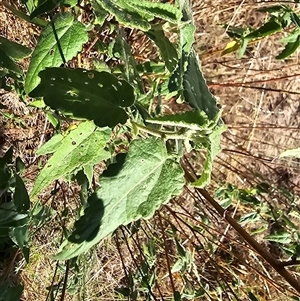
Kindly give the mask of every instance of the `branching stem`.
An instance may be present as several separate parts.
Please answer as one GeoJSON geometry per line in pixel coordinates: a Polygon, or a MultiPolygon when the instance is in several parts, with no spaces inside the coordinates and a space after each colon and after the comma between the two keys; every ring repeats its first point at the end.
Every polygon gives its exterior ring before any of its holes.
{"type": "Polygon", "coordinates": [[[186,138],[184,134],[185,134],[185,131],[181,131],[181,130],[177,132],[167,131],[163,131],[152,128],[150,128],[146,126],[141,125],[131,120],[131,124],[139,130],[151,135],[157,137],[161,138],[162,140],[177,139],[184,139],[186,138]]]}
{"type": "MultiPolygon", "coordinates": [[[[218,202],[215,201],[205,189],[197,189],[205,199],[205,200],[211,204],[220,215],[222,217],[231,225],[245,241],[279,273],[300,295],[300,282],[288,271],[284,267],[288,265],[277,260],[262,246],[243,228],[241,226],[237,221],[220,206],[218,202]]],[[[190,172],[184,163],[182,166],[185,172],[185,176],[190,183],[196,182],[196,179],[190,172]]]]}

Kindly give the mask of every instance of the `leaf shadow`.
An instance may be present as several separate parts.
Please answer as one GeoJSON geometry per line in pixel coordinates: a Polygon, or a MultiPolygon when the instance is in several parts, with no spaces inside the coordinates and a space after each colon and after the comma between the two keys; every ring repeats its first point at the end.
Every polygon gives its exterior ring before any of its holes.
{"type": "Polygon", "coordinates": [[[115,158],[116,162],[113,163],[109,165],[107,169],[102,173],[102,177],[113,177],[117,175],[120,172],[124,165],[127,155],[127,153],[119,153],[115,158]]]}
{"type": "Polygon", "coordinates": [[[105,210],[103,202],[97,195],[97,193],[93,193],[88,199],[87,204],[88,202],[88,207],[84,210],[84,214],[76,221],[74,225],[75,229],[68,239],[71,242],[79,244],[85,241],[92,241],[96,236],[99,231],[101,225],[101,221],[104,214],[104,210],[105,210]]]}
{"type": "MultiPolygon", "coordinates": [[[[73,243],[79,244],[85,241],[89,242],[93,240],[97,235],[100,229],[102,219],[105,211],[105,207],[103,201],[95,191],[88,199],[87,202],[87,206],[85,210],[83,215],[75,222],[74,227],[75,229],[67,240],[73,243]]],[[[110,164],[107,169],[107,170],[103,172],[102,176],[107,177],[113,177],[117,175],[123,167],[126,157],[127,153],[121,153],[116,156],[116,163],[110,164]]]]}

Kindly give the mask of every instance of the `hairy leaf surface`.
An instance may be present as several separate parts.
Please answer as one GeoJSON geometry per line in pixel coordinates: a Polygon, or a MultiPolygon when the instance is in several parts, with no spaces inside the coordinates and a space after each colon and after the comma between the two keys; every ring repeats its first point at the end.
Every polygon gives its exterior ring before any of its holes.
{"type": "Polygon", "coordinates": [[[207,153],[206,156],[206,160],[203,167],[202,173],[199,179],[192,184],[195,186],[201,188],[203,188],[209,184],[210,184],[212,168],[213,166],[213,161],[217,155],[221,150],[220,141],[222,133],[226,130],[225,126],[219,126],[214,129],[214,130],[208,137],[207,136],[203,142],[202,138],[200,138],[200,144],[196,147],[201,148],[202,144],[202,147],[206,148],[207,153]]]}
{"type": "Polygon", "coordinates": [[[202,130],[207,128],[210,124],[210,122],[204,112],[193,110],[194,111],[190,111],[180,114],[166,115],[149,119],[146,120],[147,122],[169,126],[177,126],[197,131],[197,130],[202,131],[202,130]]]}
{"type": "Polygon", "coordinates": [[[181,56],[178,65],[170,79],[168,86],[170,94],[171,93],[178,90],[181,94],[183,93],[184,100],[190,104],[194,108],[200,111],[204,111],[209,119],[213,119],[217,114],[218,110],[215,97],[210,92],[208,88],[201,69],[201,64],[197,55],[192,46],[194,39],[195,26],[193,24],[193,19],[191,10],[187,1],[179,1],[179,4],[183,12],[183,21],[186,22],[180,31],[180,39],[181,56]]]}
{"type": "MultiPolygon", "coordinates": [[[[131,26],[142,30],[146,31],[150,29],[150,25],[147,20],[146,20],[139,14],[134,11],[127,10],[127,9],[121,6],[120,5],[120,0],[119,2],[115,2],[110,0],[96,0],[99,5],[102,6],[105,11],[107,11],[113,15],[114,15],[117,20],[117,21],[126,26],[131,27],[131,26]]],[[[125,6],[126,8],[126,3],[125,6]]]]}
{"type": "Polygon", "coordinates": [[[84,69],[48,68],[40,73],[41,84],[29,94],[34,97],[43,96],[45,103],[53,109],[73,114],[76,117],[84,118],[90,120],[94,120],[95,124],[101,127],[106,126],[113,127],[119,123],[124,124],[127,120],[128,116],[122,107],[126,107],[131,106],[134,102],[134,92],[132,86],[124,80],[120,80],[113,75],[107,72],[88,71],[84,69]]]}
{"type": "Polygon", "coordinates": [[[88,41],[88,36],[85,28],[83,24],[74,20],[73,16],[69,13],[62,13],[56,15],[53,19],[42,31],[37,45],[33,52],[29,67],[25,81],[25,90],[27,94],[35,88],[39,84],[40,80],[38,76],[39,72],[47,67],[57,67],[73,58],[81,49],[83,44],[88,41]]]}
{"type": "Polygon", "coordinates": [[[209,118],[209,119],[213,119],[217,115],[218,110],[215,97],[210,92],[205,80],[200,66],[200,62],[198,57],[194,50],[192,50],[188,57],[187,62],[187,68],[183,80],[184,92],[185,100],[193,107],[201,111],[204,111],[209,118]]]}
{"type": "Polygon", "coordinates": [[[108,169],[100,179],[101,186],[97,193],[97,201],[94,195],[89,201],[89,206],[86,210],[84,215],[75,223],[75,230],[69,239],[61,247],[55,258],[62,260],[74,257],[89,249],[115,230],[121,225],[125,225],[141,218],[150,218],[158,208],[172,197],[180,193],[184,184],[184,177],[183,172],[179,164],[170,157],[167,153],[166,147],[162,141],[154,138],[134,140],[131,144],[128,155],[121,154],[122,161],[117,159],[118,163],[110,165],[108,169]]]}
{"type": "Polygon", "coordinates": [[[175,47],[164,34],[165,33],[161,30],[151,30],[146,33],[155,43],[159,49],[161,57],[165,63],[167,69],[171,72],[173,72],[177,65],[178,61],[178,56],[177,51],[175,47]]]}
{"type": "Polygon", "coordinates": [[[94,12],[96,17],[94,22],[96,23],[94,24],[100,24],[98,25],[102,26],[105,20],[109,14],[104,8],[100,5],[98,0],[93,0],[91,1],[94,12]]]}
{"type": "Polygon", "coordinates": [[[135,59],[132,53],[130,45],[127,42],[125,38],[123,30],[119,30],[115,39],[113,47],[113,55],[117,55],[116,56],[121,58],[125,63],[124,65],[124,69],[123,73],[125,78],[133,87],[137,86],[139,90],[143,95],[144,93],[144,87],[143,80],[137,70],[136,65],[137,64],[135,59]]]}
{"type": "Polygon", "coordinates": [[[174,6],[167,3],[163,4],[164,3],[153,2],[145,0],[118,0],[114,1],[110,0],[95,0],[104,10],[109,12],[114,15],[117,20],[122,24],[127,26],[137,28],[147,32],[151,27],[149,21],[151,21],[156,17],[160,18],[166,21],[172,22],[177,24],[181,18],[181,12],[174,6]]]}
{"type": "Polygon", "coordinates": [[[128,1],[124,0],[120,0],[118,1],[125,4],[126,5],[130,6],[132,10],[134,10],[140,14],[145,15],[143,16],[148,16],[148,20],[151,20],[156,17],[161,19],[175,24],[179,22],[182,16],[181,11],[175,6],[168,3],[162,3],[143,0],[136,0],[128,1]]]}
{"type": "Polygon", "coordinates": [[[59,147],[61,144],[62,139],[63,141],[64,136],[60,134],[58,134],[54,136],[43,145],[37,150],[36,155],[40,156],[43,155],[54,153],[59,147]]]}
{"type": "Polygon", "coordinates": [[[111,134],[111,129],[96,129],[96,128],[93,122],[85,122],[80,124],[77,128],[69,133],[61,142],[60,146],[46,164],[39,174],[30,196],[34,197],[52,182],[60,177],[74,173],[85,167],[87,165],[93,165],[110,157],[110,152],[103,150],[111,134]]]}

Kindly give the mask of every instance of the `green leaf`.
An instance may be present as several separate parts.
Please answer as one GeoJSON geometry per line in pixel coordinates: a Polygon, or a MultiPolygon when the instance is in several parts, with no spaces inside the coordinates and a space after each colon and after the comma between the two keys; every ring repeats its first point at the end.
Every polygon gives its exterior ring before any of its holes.
{"type": "Polygon", "coordinates": [[[103,9],[114,15],[117,21],[122,24],[129,27],[134,27],[142,30],[145,31],[149,30],[151,27],[147,20],[143,18],[137,13],[124,8],[124,5],[126,8],[126,2],[123,6],[120,6],[120,2],[123,3],[121,1],[115,2],[108,0],[96,0],[99,5],[103,7],[103,9]]]}
{"type": "Polygon", "coordinates": [[[31,54],[32,50],[24,46],[9,40],[1,36],[0,37],[0,48],[4,53],[5,51],[6,55],[13,59],[18,60],[20,60],[27,57],[31,54]]]}
{"type": "Polygon", "coordinates": [[[242,191],[239,192],[238,197],[242,203],[250,205],[253,205],[255,207],[259,205],[260,205],[260,201],[256,196],[249,194],[242,190],[242,191]]]}
{"type": "Polygon", "coordinates": [[[32,19],[27,15],[24,12],[20,11],[19,11],[13,7],[14,6],[2,2],[5,7],[9,10],[16,16],[28,22],[36,25],[41,27],[45,27],[46,26],[48,22],[39,18],[36,18],[32,19]]]}
{"type": "Polygon", "coordinates": [[[6,54],[1,48],[0,51],[0,67],[3,68],[8,69],[10,71],[14,72],[18,74],[22,74],[22,71],[14,61],[8,56],[6,54]]]}
{"type": "Polygon", "coordinates": [[[194,35],[195,35],[196,28],[195,25],[188,23],[187,23],[181,28],[180,33],[180,42],[182,50],[187,53],[190,53],[192,46],[195,41],[194,35]]]}
{"type": "Polygon", "coordinates": [[[12,228],[9,234],[9,235],[12,240],[18,247],[22,249],[28,245],[30,239],[30,235],[28,227],[28,225],[27,224],[20,227],[12,228]]]}
{"type": "Polygon", "coordinates": [[[117,160],[118,163],[110,165],[106,173],[100,178],[101,186],[97,192],[97,201],[93,198],[90,202],[91,208],[75,224],[75,231],[76,235],[71,236],[73,240],[64,242],[55,258],[61,260],[72,258],[86,251],[115,230],[121,225],[126,225],[141,218],[147,219],[153,216],[154,212],[163,204],[169,201],[171,197],[179,194],[182,190],[184,183],[184,177],[183,172],[179,164],[172,158],[168,155],[165,145],[162,141],[154,138],[142,139],[132,141],[127,156],[121,155],[122,160],[117,160]],[[87,233],[90,233],[88,239],[80,243],[76,243],[76,241],[82,241],[81,237],[87,237],[87,233]],[[93,206],[97,206],[98,210],[93,210],[93,206]]]}
{"type": "Polygon", "coordinates": [[[26,7],[28,12],[30,13],[34,10],[37,5],[43,1],[45,0],[21,0],[21,3],[23,3],[25,7],[26,7]]]}
{"type": "Polygon", "coordinates": [[[83,44],[88,41],[88,37],[84,24],[74,20],[73,16],[69,13],[61,13],[56,15],[53,19],[42,31],[37,45],[33,52],[27,74],[25,81],[25,90],[27,94],[33,90],[38,85],[40,81],[38,77],[39,72],[47,67],[57,67],[73,58],[81,49],[83,44]]]}
{"type": "Polygon", "coordinates": [[[182,301],[181,295],[179,291],[174,291],[174,301],[182,301]]]}
{"type": "Polygon", "coordinates": [[[276,242],[284,244],[287,244],[291,242],[291,235],[289,233],[285,232],[282,233],[274,234],[269,235],[264,237],[265,240],[276,242]]]}
{"type": "Polygon", "coordinates": [[[238,40],[243,38],[249,30],[248,28],[235,27],[228,24],[225,24],[221,26],[226,29],[226,34],[231,38],[235,40],[238,40]]]}
{"type": "Polygon", "coordinates": [[[0,300],[3,301],[20,301],[23,290],[24,287],[21,285],[11,286],[10,287],[8,283],[1,283],[0,288],[0,300]]]}
{"type": "Polygon", "coordinates": [[[271,19],[258,29],[252,32],[245,37],[247,39],[255,39],[268,36],[278,31],[282,28],[281,24],[280,24],[273,18],[271,19]]]}
{"type": "Polygon", "coordinates": [[[174,97],[177,93],[181,99],[183,96],[184,84],[183,86],[184,76],[186,73],[188,64],[188,60],[191,54],[192,50],[192,44],[194,43],[194,39],[195,27],[192,23],[193,23],[193,18],[191,9],[187,1],[183,1],[178,4],[182,11],[182,21],[185,22],[183,26],[181,24],[179,35],[179,57],[180,59],[178,63],[177,67],[170,78],[167,84],[167,97],[174,97]]]}
{"type": "Polygon", "coordinates": [[[193,19],[193,15],[190,3],[190,1],[182,0],[176,0],[176,5],[179,6],[180,10],[181,10],[183,15],[182,17],[182,21],[192,21],[193,19]]]}
{"type": "Polygon", "coordinates": [[[276,59],[284,59],[286,58],[295,52],[298,48],[300,44],[300,34],[294,42],[287,43],[283,51],[277,56],[276,55],[276,59]]]}
{"type": "Polygon", "coordinates": [[[109,13],[101,6],[97,0],[93,0],[91,1],[95,16],[96,16],[94,23],[99,25],[102,26],[106,18],[108,17],[109,13]]]}
{"type": "Polygon", "coordinates": [[[291,157],[300,158],[300,148],[295,148],[297,149],[293,149],[287,150],[283,152],[279,155],[279,158],[287,157],[291,157]]]}
{"type": "Polygon", "coordinates": [[[176,6],[172,5],[169,3],[164,3],[154,2],[142,0],[133,0],[129,1],[123,0],[119,0],[120,3],[125,3],[121,5],[127,4],[126,5],[127,7],[131,7],[132,10],[134,10],[140,14],[145,15],[143,16],[150,16],[150,18],[148,17],[148,20],[151,20],[155,18],[159,18],[165,21],[167,21],[176,24],[180,21],[182,16],[181,12],[176,6]]]}
{"type": "Polygon", "coordinates": [[[251,222],[253,222],[260,219],[260,215],[256,212],[253,212],[246,214],[241,217],[239,221],[239,223],[244,225],[245,224],[251,222]]]}
{"type": "Polygon", "coordinates": [[[18,213],[16,210],[14,203],[10,202],[11,203],[5,203],[1,205],[0,210],[0,227],[18,227],[23,225],[27,223],[28,219],[28,214],[18,213]]]}
{"type": "Polygon", "coordinates": [[[252,292],[248,292],[249,299],[252,301],[259,301],[252,292]]]}
{"type": "Polygon", "coordinates": [[[181,258],[179,258],[174,264],[171,269],[171,272],[174,273],[179,272],[183,267],[185,263],[183,259],[181,258]]]}
{"type": "Polygon", "coordinates": [[[54,113],[56,112],[53,113],[49,111],[45,111],[47,118],[52,126],[53,126],[54,129],[58,129],[60,126],[60,121],[58,117],[58,114],[54,113]]]}
{"type": "Polygon", "coordinates": [[[57,7],[60,3],[64,1],[65,0],[44,0],[41,4],[36,7],[30,15],[31,20],[32,19],[40,15],[51,11],[57,7]]]}
{"type": "Polygon", "coordinates": [[[294,13],[291,13],[291,19],[294,24],[299,28],[300,28],[300,21],[299,17],[296,13],[292,12],[294,13]]]}
{"type": "Polygon", "coordinates": [[[97,193],[93,193],[87,200],[88,206],[84,211],[84,215],[81,216],[79,220],[76,221],[74,225],[75,229],[72,233],[68,239],[68,241],[73,243],[80,244],[86,242],[91,242],[96,236],[99,230],[105,209],[102,199],[98,197],[97,193]]]}
{"type": "Polygon", "coordinates": [[[36,155],[39,156],[53,153],[59,148],[64,137],[63,135],[59,134],[58,134],[54,136],[43,145],[37,150],[36,155]]]}
{"type": "Polygon", "coordinates": [[[207,153],[206,158],[206,160],[204,164],[202,173],[199,179],[194,182],[193,185],[197,187],[202,188],[206,186],[210,183],[213,164],[214,159],[221,150],[220,141],[222,133],[226,130],[226,127],[221,125],[221,126],[216,127],[213,131],[206,139],[206,140],[203,145],[206,149],[207,153]]]}
{"type": "Polygon", "coordinates": [[[199,110],[205,112],[209,119],[213,119],[216,115],[218,111],[215,98],[210,92],[207,86],[201,70],[200,63],[197,55],[193,49],[187,59],[187,68],[183,78],[184,94],[185,100],[193,107],[199,110]]]}
{"type": "Polygon", "coordinates": [[[242,56],[243,56],[245,52],[247,47],[250,40],[245,38],[242,38],[241,43],[240,49],[238,53],[238,58],[242,58],[242,56]]]}
{"type": "Polygon", "coordinates": [[[228,42],[224,49],[223,48],[222,55],[224,55],[237,51],[241,44],[239,41],[231,40],[233,41],[228,42]]]}
{"type": "Polygon", "coordinates": [[[6,190],[9,186],[9,184],[11,177],[11,173],[8,167],[8,164],[12,162],[13,150],[12,146],[10,149],[8,149],[4,156],[1,158],[0,159],[0,192],[2,193],[1,189],[2,190],[6,190]]]}
{"type": "Polygon", "coordinates": [[[27,105],[38,108],[45,108],[46,105],[45,104],[43,100],[36,100],[31,102],[27,105]]]}
{"type": "Polygon", "coordinates": [[[284,43],[289,43],[297,41],[297,40],[300,35],[300,29],[295,29],[297,30],[292,31],[289,35],[279,40],[279,42],[284,43]]]}
{"type": "Polygon", "coordinates": [[[4,37],[0,36],[0,67],[5,68],[18,74],[22,74],[22,71],[14,61],[15,60],[20,60],[30,55],[31,51],[30,49],[24,46],[14,42],[10,41],[4,37]]]}
{"type": "Polygon", "coordinates": [[[282,215],[281,219],[282,217],[282,219],[286,224],[287,225],[292,228],[296,230],[298,230],[298,226],[297,226],[292,222],[288,216],[284,215],[282,215]]]}
{"type": "Polygon", "coordinates": [[[63,0],[62,3],[63,6],[68,7],[73,7],[77,5],[78,4],[78,0],[63,0]]]}
{"type": "Polygon", "coordinates": [[[265,224],[260,227],[255,229],[250,232],[251,235],[259,234],[264,232],[268,229],[268,225],[266,224],[265,224]]]}
{"type": "Polygon", "coordinates": [[[15,186],[16,184],[13,200],[16,207],[17,211],[22,212],[29,210],[30,206],[30,200],[28,195],[27,190],[23,181],[21,177],[16,174],[15,177],[15,182],[16,180],[15,186]]]}
{"type": "Polygon", "coordinates": [[[123,30],[118,30],[117,32],[117,36],[115,39],[113,46],[113,55],[116,55],[121,58],[124,62],[124,71],[123,73],[126,80],[133,86],[137,86],[141,94],[144,94],[144,87],[143,80],[139,74],[136,67],[136,61],[131,51],[131,47],[127,42],[123,30]]]}
{"type": "Polygon", "coordinates": [[[104,10],[114,15],[118,22],[126,26],[140,29],[144,31],[148,31],[151,27],[149,21],[151,21],[156,17],[169,22],[177,24],[181,18],[181,13],[179,9],[172,5],[168,3],[151,2],[144,0],[118,0],[114,1],[110,0],[95,0],[104,10]]]}
{"type": "Polygon", "coordinates": [[[168,72],[173,72],[177,65],[178,61],[178,56],[177,51],[175,47],[164,34],[164,30],[151,30],[146,33],[147,37],[148,36],[153,40],[159,49],[160,50],[160,54],[162,58],[165,63],[166,68],[170,71],[168,72]]]}
{"type": "Polygon", "coordinates": [[[42,227],[51,216],[51,210],[47,207],[43,205],[38,202],[35,202],[33,207],[31,211],[30,210],[31,219],[36,228],[38,228],[42,227]]]}
{"type": "Polygon", "coordinates": [[[89,185],[90,186],[91,186],[93,177],[93,166],[92,164],[88,164],[84,166],[83,171],[88,181],[89,185]]]}
{"type": "Polygon", "coordinates": [[[232,200],[229,198],[224,198],[226,199],[221,199],[223,200],[219,201],[219,205],[224,209],[225,209],[229,208],[232,203],[232,200]]]}
{"type": "Polygon", "coordinates": [[[107,129],[96,129],[94,124],[91,122],[83,122],[74,130],[69,133],[61,142],[60,146],[49,160],[40,173],[37,178],[31,194],[32,198],[40,192],[52,182],[57,179],[63,176],[75,173],[86,166],[91,164],[93,165],[110,157],[110,153],[104,150],[104,148],[111,135],[111,130],[107,129]]]}
{"type": "Polygon", "coordinates": [[[24,169],[25,171],[26,166],[24,162],[22,161],[20,157],[17,157],[15,161],[16,172],[18,173],[23,171],[24,169]]]}
{"type": "Polygon", "coordinates": [[[107,72],[88,71],[84,69],[48,68],[40,73],[41,83],[37,88],[30,93],[30,96],[35,97],[44,96],[45,103],[53,109],[62,111],[67,113],[71,113],[76,117],[92,120],[100,127],[106,126],[113,127],[119,123],[124,124],[127,120],[128,116],[122,107],[131,106],[134,102],[134,92],[132,86],[124,80],[120,80],[113,75],[107,72]]]}
{"type": "Polygon", "coordinates": [[[141,72],[139,73],[149,74],[164,75],[165,73],[165,67],[163,63],[164,62],[157,63],[148,61],[148,62],[143,63],[136,66],[137,71],[141,72]]]}

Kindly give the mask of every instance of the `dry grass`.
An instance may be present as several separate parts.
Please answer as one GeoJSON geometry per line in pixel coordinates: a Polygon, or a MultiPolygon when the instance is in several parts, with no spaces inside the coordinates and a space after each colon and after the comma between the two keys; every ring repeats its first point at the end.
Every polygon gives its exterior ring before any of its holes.
{"type": "Polygon", "coordinates": [[[259,171],[276,184],[280,179],[280,174],[288,173],[290,186],[297,188],[299,184],[298,170],[299,165],[296,161],[287,163],[285,159],[279,159],[278,156],[284,149],[295,148],[299,145],[299,110],[298,89],[299,85],[298,58],[297,54],[285,62],[274,60],[282,47],[278,42],[278,36],[262,40],[251,46],[242,59],[237,59],[235,54],[221,57],[219,50],[224,48],[229,39],[224,36],[224,30],[219,28],[218,24],[230,24],[243,27],[250,25],[254,27],[259,26],[266,16],[257,12],[258,5],[250,1],[243,1],[239,7],[234,0],[222,5],[217,5],[208,1],[202,1],[201,5],[196,3],[194,7],[197,28],[199,37],[196,44],[200,49],[205,47],[209,50],[201,54],[203,67],[209,86],[218,98],[223,108],[223,118],[228,128],[223,140],[223,152],[219,159],[226,161],[226,165],[235,167],[237,163],[233,160],[238,160],[244,168],[239,178],[236,174],[226,172],[226,182],[244,184],[244,181],[250,180],[249,169],[253,171],[259,171]],[[241,153],[233,155],[237,150],[241,153]],[[270,167],[278,172],[270,171],[270,167]]]}
{"type": "MultiPolygon", "coordinates": [[[[74,218],[78,202],[77,189],[62,185],[61,194],[51,197],[48,190],[43,197],[55,213],[45,228],[34,237],[31,250],[31,261],[26,267],[23,259],[9,258],[7,264],[11,266],[12,260],[16,270],[21,271],[19,280],[25,284],[23,300],[46,300],[48,292],[46,287],[63,283],[66,269],[70,269],[69,282],[69,292],[73,283],[78,282],[74,296],[67,294],[65,300],[116,300],[114,288],[127,285],[126,275],[133,273],[140,284],[138,267],[143,262],[150,264],[151,258],[145,256],[143,245],[154,239],[156,254],[156,274],[158,280],[153,289],[157,300],[169,300],[174,288],[180,291],[189,287],[193,290],[202,289],[207,292],[194,300],[221,300],[217,290],[223,290],[222,300],[244,300],[248,300],[247,290],[251,290],[261,300],[287,300],[291,294],[288,286],[259,256],[255,251],[251,250],[225,222],[196,192],[186,188],[182,196],[166,207],[149,222],[142,222],[141,231],[131,238],[126,227],[117,231],[116,239],[108,239],[92,251],[90,257],[83,257],[79,266],[59,264],[50,259],[60,242],[62,225],[68,226],[72,221],[62,221],[60,214],[67,204],[74,218]],[[168,266],[172,266],[178,258],[175,236],[193,260],[185,274],[175,273],[169,278],[168,266]],[[204,288],[204,283],[210,283],[209,287],[204,288]]],[[[278,36],[252,44],[241,60],[233,54],[222,57],[220,52],[229,40],[219,24],[229,24],[237,26],[259,26],[266,18],[255,10],[265,4],[249,1],[205,1],[193,1],[193,10],[197,29],[196,46],[202,61],[203,69],[211,89],[218,98],[224,112],[223,117],[228,129],[222,140],[223,151],[216,160],[211,190],[223,183],[232,183],[244,189],[262,181],[287,188],[296,195],[300,190],[299,163],[277,158],[284,149],[299,147],[299,102],[298,98],[299,76],[297,54],[284,63],[273,59],[282,47],[278,42],[278,36]]],[[[19,102],[17,97],[12,93],[1,92],[1,101],[17,116],[22,117],[25,127],[1,118],[1,154],[11,145],[15,145],[16,153],[28,164],[35,162],[34,152],[50,133],[43,114],[19,102]]],[[[0,34],[10,39],[30,47],[34,46],[36,29],[17,18],[0,6],[0,34]]],[[[284,210],[290,207],[289,200],[275,191],[265,199],[284,210]]],[[[237,201],[231,213],[237,218],[251,210],[237,201]]],[[[27,173],[28,184],[32,183],[36,175],[36,168],[33,164],[27,173]]],[[[82,64],[86,64],[97,54],[91,51],[82,57],[82,64]]],[[[265,244],[276,257],[282,258],[271,245],[265,244]]],[[[298,279],[298,268],[294,267],[290,269],[298,279]]],[[[263,244],[262,235],[257,238],[263,244]]]]}
{"type": "MultiPolygon", "coordinates": [[[[265,15],[257,12],[257,8],[267,4],[258,4],[251,1],[243,1],[238,5],[234,0],[222,4],[203,0],[199,5],[195,0],[194,9],[196,22],[199,33],[197,43],[202,59],[203,69],[210,87],[219,100],[224,112],[223,117],[228,129],[223,138],[222,144],[223,150],[216,160],[215,165],[214,179],[218,187],[222,181],[235,184],[240,187],[247,188],[261,182],[266,182],[275,187],[281,186],[286,188],[297,195],[295,203],[299,205],[299,162],[290,160],[278,159],[279,154],[285,150],[299,147],[299,108],[298,91],[299,85],[298,58],[297,54],[285,62],[274,60],[282,47],[278,42],[278,34],[271,38],[262,40],[251,46],[242,59],[237,59],[235,54],[220,57],[220,52],[229,40],[217,24],[227,24],[244,27],[248,25],[258,27],[265,19],[265,15]]],[[[265,279],[260,278],[259,283],[265,283],[258,290],[262,300],[282,300],[288,298],[286,293],[280,296],[265,279]],[[264,297],[260,294],[266,293],[264,297]]],[[[286,210],[291,207],[291,201],[279,193],[274,192],[268,196],[267,200],[272,206],[286,210]]],[[[282,259],[283,254],[272,244],[267,244],[263,241],[261,236],[255,236],[274,256],[282,259]]],[[[247,254],[248,259],[258,270],[267,266],[250,252],[243,251],[243,255],[247,254]]],[[[250,210],[238,201],[235,210],[235,217],[238,218],[250,210]]],[[[267,268],[270,278],[279,284],[280,280],[277,275],[267,268]]],[[[247,273],[245,281],[251,288],[254,284],[247,273]]],[[[293,269],[298,278],[297,269],[293,269]]]]}

